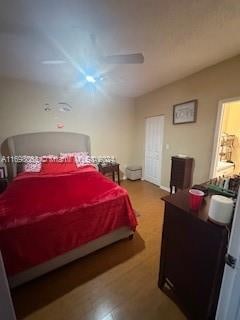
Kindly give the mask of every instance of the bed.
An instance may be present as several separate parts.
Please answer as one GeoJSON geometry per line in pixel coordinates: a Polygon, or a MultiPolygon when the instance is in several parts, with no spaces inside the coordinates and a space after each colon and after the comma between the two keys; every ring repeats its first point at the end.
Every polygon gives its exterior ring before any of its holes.
{"type": "MultiPolygon", "coordinates": [[[[23,173],[17,174],[17,163],[10,163],[7,168],[12,181],[5,192],[0,197],[0,246],[9,280],[10,286],[14,287],[110,244],[133,235],[137,224],[135,215],[128,196],[127,191],[100,174],[93,166],[89,165],[70,172],[53,174],[29,173],[23,173]]],[[[85,151],[90,152],[90,140],[88,136],[74,133],[45,132],[21,135],[9,138],[3,143],[2,150],[3,155],[29,155],[58,154],[62,152],[85,151]]]]}

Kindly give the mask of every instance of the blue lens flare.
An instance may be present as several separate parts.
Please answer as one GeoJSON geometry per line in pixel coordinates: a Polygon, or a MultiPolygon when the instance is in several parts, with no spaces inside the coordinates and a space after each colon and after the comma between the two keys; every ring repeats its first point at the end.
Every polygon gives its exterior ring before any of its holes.
{"type": "Polygon", "coordinates": [[[95,76],[87,75],[86,74],[85,78],[87,82],[92,83],[96,83],[96,79],[93,77],[95,76]]]}

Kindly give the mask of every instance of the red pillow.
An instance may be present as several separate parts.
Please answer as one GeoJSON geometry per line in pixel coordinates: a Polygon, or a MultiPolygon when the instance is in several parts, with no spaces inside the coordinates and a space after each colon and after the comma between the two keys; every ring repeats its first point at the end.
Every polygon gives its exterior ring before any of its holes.
{"type": "Polygon", "coordinates": [[[65,173],[78,170],[75,162],[74,157],[70,157],[72,158],[68,158],[68,161],[53,161],[50,159],[49,159],[46,161],[42,162],[41,171],[41,173],[46,174],[50,174],[65,173]]]}

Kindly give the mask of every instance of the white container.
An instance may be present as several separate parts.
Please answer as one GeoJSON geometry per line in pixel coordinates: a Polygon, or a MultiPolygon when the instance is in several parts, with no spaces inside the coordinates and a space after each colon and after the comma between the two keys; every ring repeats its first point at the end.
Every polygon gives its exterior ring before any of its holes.
{"type": "Polygon", "coordinates": [[[129,180],[138,180],[142,178],[142,167],[140,166],[136,166],[137,165],[133,166],[128,166],[126,169],[126,175],[129,180]]]}
{"type": "Polygon", "coordinates": [[[217,223],[222,225],[226,225],[230,223],[231,221],[232,216],[233,212],[233,200],[229,198],[219,195],[214,195],[211,197],[208,215],[210,220],[217,223]]]}

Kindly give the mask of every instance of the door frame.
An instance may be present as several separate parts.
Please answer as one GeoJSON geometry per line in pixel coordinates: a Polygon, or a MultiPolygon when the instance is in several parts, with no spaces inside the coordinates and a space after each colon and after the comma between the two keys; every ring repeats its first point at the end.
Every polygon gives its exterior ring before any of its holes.
{"type": "Polygon", "coordinates": [[[239,191],[235,209],[233,222],[231,234],[228,249],[228,253],[236,259],[236,265],[234,269],[226,264],[225,266],[221,289],[218,304],[217,312],[216,316],[216,320],[238,320],[240,315],[240,294],[239,290],[240,284],[240,193],[239,191]]]}
{"type": "Polygon", "coordinates": [[[220,132],[223,118],[224,108],[224,104],[236,101],[240,101],[240,97],[233,97],[235,98],[231,98],[220,100],[218,103],[217,117],[216,120],[214,137],[213,144],[213,149],[211,161],[210,171],[209,175],[209,179],[215,178],[216,176],[216,170],[218,159],[218,148],[220,140],[220,132]]]}
{"type": "Polygon", "coordinates": [[[161,114],[157,114],[159,115],[147,116],[144,119],[144,127],[145,125],[144,134],[145,132],[144,139],[144,158],[143,175],[143,180],[145,180],[145,162],[146,156],[145,158],[146,148],[146,120],[150,118],[161,117],[162,117],[163,121],[162,132],[162,146],[160,146],[160,150],[159,150],[161,155],[160,168],[159,167],[160,173],[159,179],[158,184],[158,185],[161,189],[162,175],[162,168],[163,154],[164,138],[165,120],[165,115],[161,114]]]}

